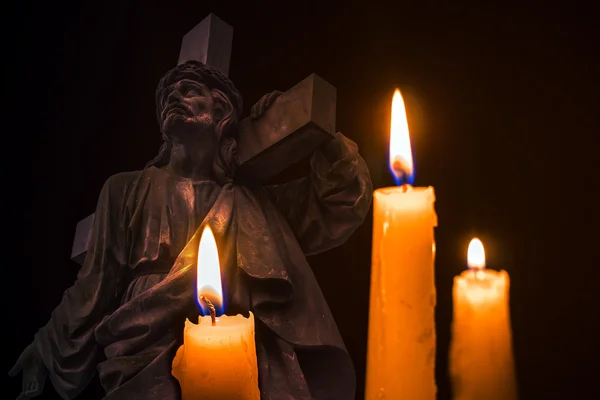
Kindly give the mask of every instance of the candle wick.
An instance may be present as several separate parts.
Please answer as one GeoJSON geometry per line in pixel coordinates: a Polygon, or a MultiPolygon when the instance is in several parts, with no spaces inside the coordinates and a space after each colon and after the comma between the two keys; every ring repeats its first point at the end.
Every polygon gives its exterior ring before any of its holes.
{"type": "Polygon", "coordinates": [[[212,326],[216,326],[216,311],[214,306],[210,300],[206,297],[203,295],[199,295],[199,299],[205,303],[206,303],[209,308],[210,316],[211,316],[212,326]]]}
{"type": "Polygon", "coordinates": [[[485,276],[483,273],[483,272],[485,268],[479,267],[472,267],[470,269],[474,278],[479,281],[483,281],[485,276]]]}
{"type": "Polygon", "coordinates": [[[405,193],[407,192],[409,185],[406,183],[405,182],[402,186],[402,192],[405,193]]]}

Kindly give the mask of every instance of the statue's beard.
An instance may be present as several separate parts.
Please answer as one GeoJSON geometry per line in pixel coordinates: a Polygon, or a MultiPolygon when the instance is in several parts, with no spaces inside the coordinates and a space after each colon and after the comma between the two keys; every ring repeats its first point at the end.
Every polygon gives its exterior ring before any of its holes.
{"type": "Polygon", "coordinates": [[[207,112],[197,115],[189,116],[182,110],[175,108],[167,111],[163,121],[162,130],[168,136],[182,134],[197,134],[208,131],[213,132],[215,131],[216,127],[215,121],[211,113],[207,112]]]}

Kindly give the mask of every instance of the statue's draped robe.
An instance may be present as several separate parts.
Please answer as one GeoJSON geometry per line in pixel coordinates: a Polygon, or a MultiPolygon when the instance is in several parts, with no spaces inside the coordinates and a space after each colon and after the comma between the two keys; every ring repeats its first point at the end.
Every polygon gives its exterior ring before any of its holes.
{"type": "Polygon", "coordinates": [[[72,398],[82,391],[97,369],[108,399],[180,399],[178,382],[171,376],[171,364],[177,348],[182,344],[184,319],[198,314],[194,291],[197,251],[202,227],[208,223],[214,232],[219,248],[227,312],[252,310],[256,318],[256,341],[259,369],[259,382],[262,399],[354,399],[355,381],[353,366],[326,302],[304,255],[319,253],[342,244],[363,221],[370,205],[372,188],[367,168],[354,143],[344,137],[327,155],[316,151],[311,161],[312,171],[309,177],[281,185],[251,188],[234,184],[219,186],[212,181],[195,182],[175,176],[163,169],[151,167],[141,171],[118,174],[108,179],[102,190],[97,207],[91,246],[74,285],[65,291],[62,301],[54,311],[48,324],[37,333],[35,343],[49,372],[51,382],[64,399],[72,398]]]}

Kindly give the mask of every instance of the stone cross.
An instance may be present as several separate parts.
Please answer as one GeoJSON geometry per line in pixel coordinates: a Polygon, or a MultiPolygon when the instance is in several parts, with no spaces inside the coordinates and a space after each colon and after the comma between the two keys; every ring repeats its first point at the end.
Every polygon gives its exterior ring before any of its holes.
{"type": "MultiPolygon", "coordinates": [[[[311,75],[278,97],[275,101],[260,118],[253,120],[248,117],[238,123],[237,142],[238,166],[235,172],[244,179],[259,184],[266,182],[288,167],[307,156],[325,141],[331,139],[335,132],[336,88],[315,74],[311,75]]],[[[196,60],[216,68],[228,76],[233,35],[233,28],[212,13],[183,37],[178,64],[191,60],[196,60]]],[[[79,264],[83,264],[90,242],[94,218],[94,213],[77,223],[71,258],[79,264]]]]}

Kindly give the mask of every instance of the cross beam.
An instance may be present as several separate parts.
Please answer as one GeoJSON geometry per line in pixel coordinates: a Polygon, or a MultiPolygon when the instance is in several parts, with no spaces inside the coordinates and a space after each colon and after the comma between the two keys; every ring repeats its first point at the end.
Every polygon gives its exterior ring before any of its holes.
{"type": "Polygon", "coordinates": [[[307,156],[325,141],[332,138],[335,131],[336,88],[315,74],[311,75],[280,96],[275,101],[258,120],[246,118],[238,124],[237,140],[238,146],[238,166],[235,173],[244,179],[258,184],[266,182],[288,167],[307,156]]]}
{"type": "Polygon", "coordinates": [[[183,37],[178,61],[178,65],[190,60],[195,60],[216,68],[226,75],[228,75],[230,64],[233,35],[233,28],[222,20],[213,14],[210,14],[183,37]]]}
{"type": "MultiPolygon", "coordinates": [[[[247,117],[238,123],[237,141],[238,165],[236,172],[242,178],[257,184],[265,183],[289,166],[309,155],[326,140],[330,140],[335,132],[336,102],[336,88],[315,74],[311,75],[277,98],[262,116],[256,120],[247,117]]],[[[233,33],[233,28],[211,13],[183,37],[178,64],[191,60],[197,60],[217,68],[227,76],[229,70],[233,33]]],[[[82,265],[89,247],[94,219],[94,213],[77,223],[71,258],[82,265]]]]}

